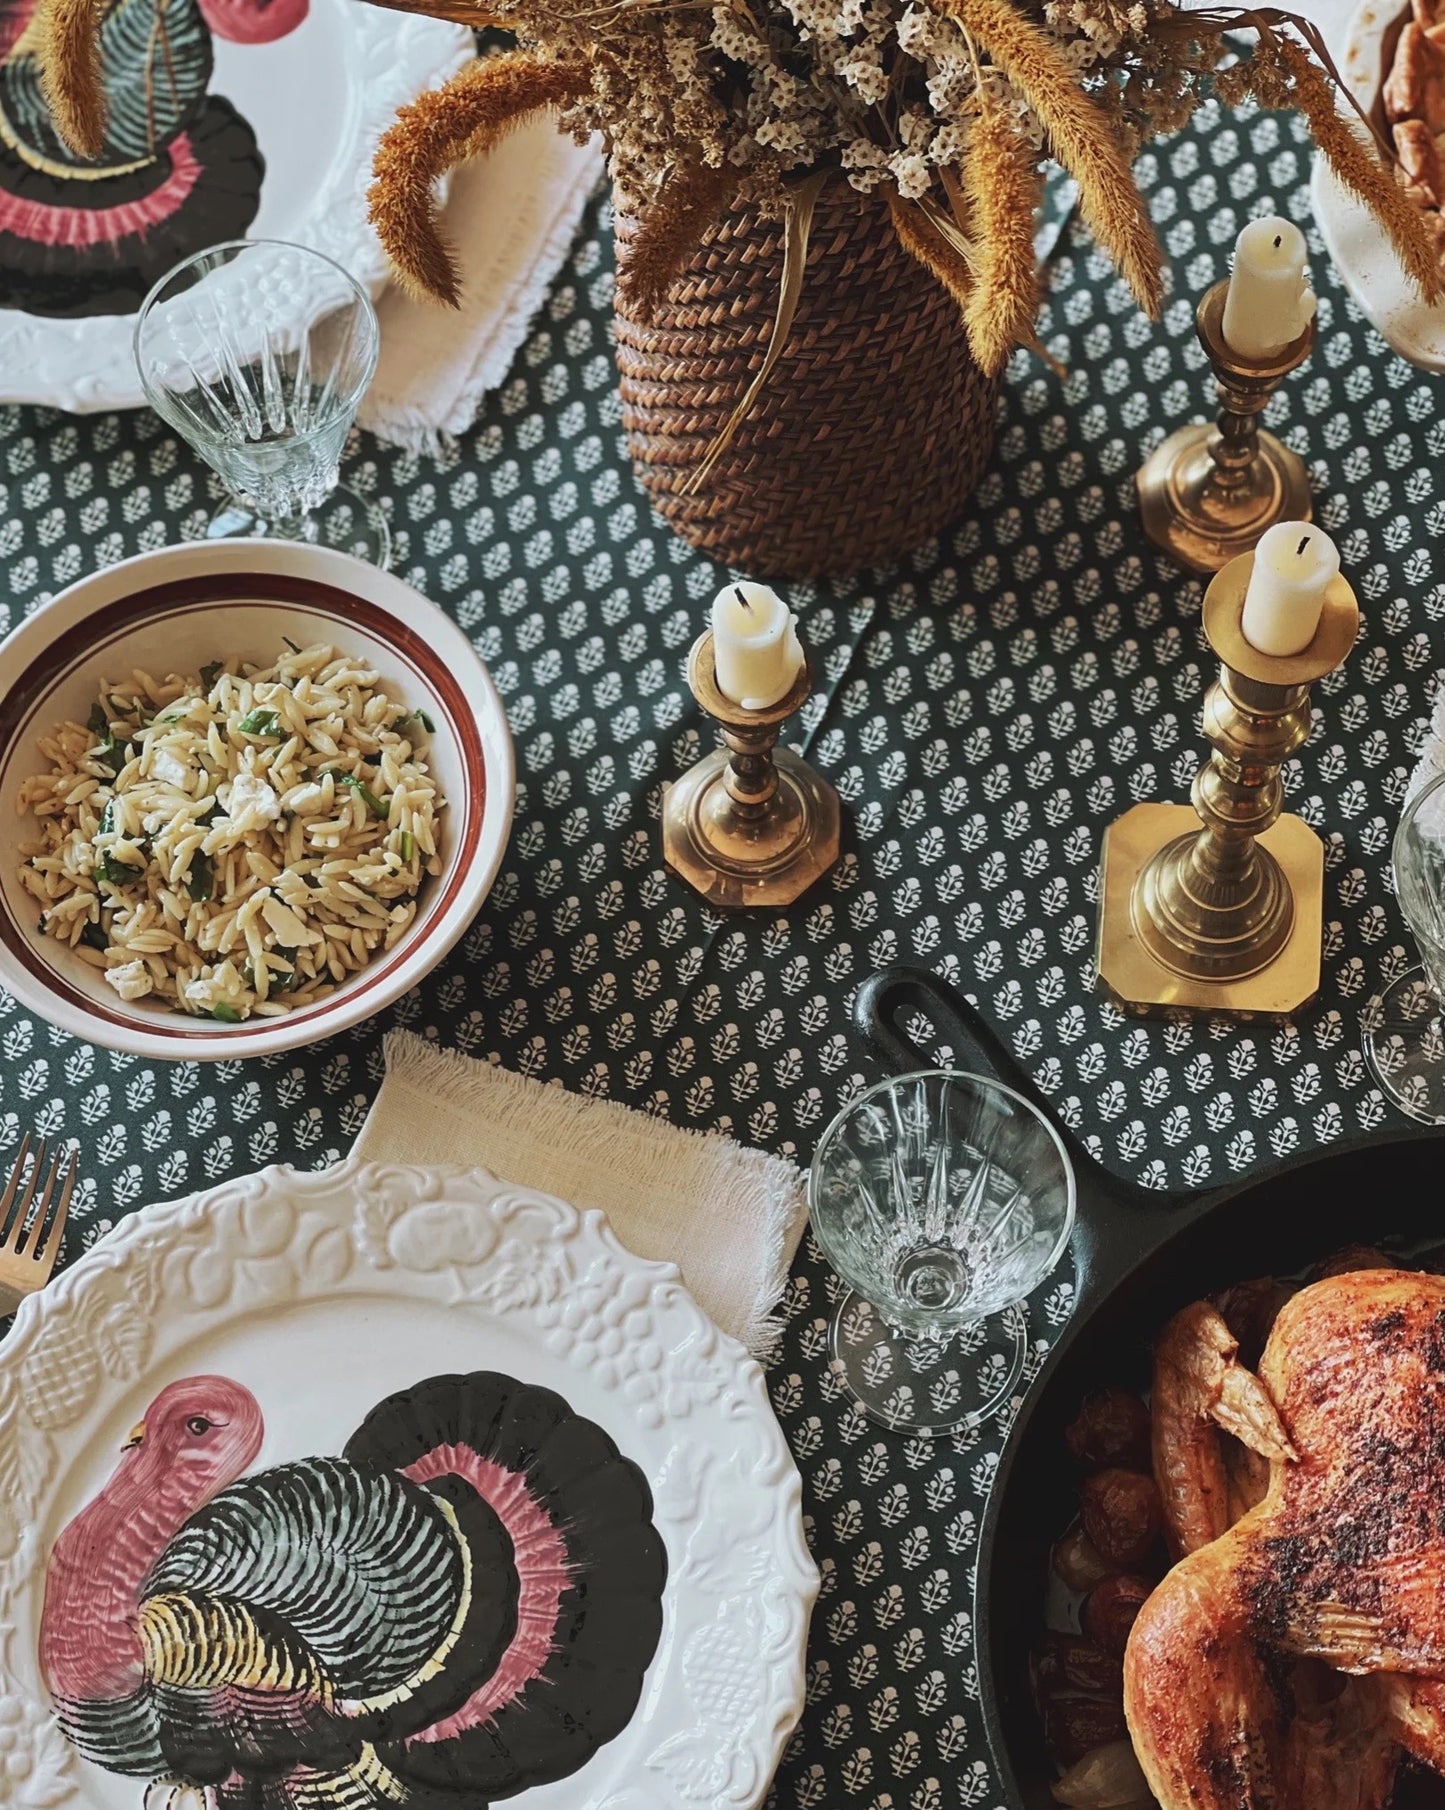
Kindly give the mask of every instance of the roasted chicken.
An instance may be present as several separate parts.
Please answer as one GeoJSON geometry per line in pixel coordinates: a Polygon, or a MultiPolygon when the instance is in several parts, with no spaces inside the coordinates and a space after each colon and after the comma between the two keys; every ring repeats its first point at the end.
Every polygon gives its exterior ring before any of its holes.
{"type": "Polygon", "coordinates": [[[1162,1810],[1378,1810],[1388,1802],[1401,1749],[1445,1771],[1445,1278],[1394,1268],[1338,1274],[1302,1290],[1279,1310],[1256,1379],[1242,1365],[1220,1313],[1202,1303],[1170,1322],[1155,1358],[1155,1454],[1167,1532],[1181,1559],[1147,1600],[1132,1629],[1125,1660],[1125,1707],[1136,1754],[1162,1810]],[[1220,1427],[1270,1461],[1264,1499],[1229,1526],[1231,1476],[1220,1427]]]}

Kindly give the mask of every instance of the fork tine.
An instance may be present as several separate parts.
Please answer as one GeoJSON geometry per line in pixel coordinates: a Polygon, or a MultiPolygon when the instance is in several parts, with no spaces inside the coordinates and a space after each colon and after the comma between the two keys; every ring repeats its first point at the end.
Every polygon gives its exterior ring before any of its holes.
{"type": "Polygon", "coordinates": [[[5,1248],[18,1255],[24,1253],[35,1223],[43,1212],[51,1183],[46,1177],[46,1163],[49,1152],[46,1141],[42,1138],[36,1144],[28,1182],[16,1210],[15,1217],[7,1238],[5,1248]]]}
{"type": "Polygon", "coordinates": [[[5,1243],[5,1229],[8,1223],[18,1187],[26,1169],[26,1159],[31,1145],[31,1134],[27,1130],[23,1135],[13,1163],[4,1193],[0,1198],[0,1247],[5,1243]]]}
{"type": "Polygon", "coordinates": [[[29,1219],[44,1167],[47,1151],[46,1141],[42,1138],[35,1142],[28,1173],[8,1225],[0,1236],[0,1251],[17,1252],[23,1247],[25,1229],[29,1219]]]}
{"type": "Polygon", "coordinates": [[[71,1198],[78,1170],[78,1148],[72,1146],[69,1161],[65,1166],[58,1203],[54,1201],[56,1181],[61,1177],[63,1153],[57,1154],[35,1224],[31,1255],[37,1262],[52,1268],[58,1255],[67,1222],[71,1198]]]}

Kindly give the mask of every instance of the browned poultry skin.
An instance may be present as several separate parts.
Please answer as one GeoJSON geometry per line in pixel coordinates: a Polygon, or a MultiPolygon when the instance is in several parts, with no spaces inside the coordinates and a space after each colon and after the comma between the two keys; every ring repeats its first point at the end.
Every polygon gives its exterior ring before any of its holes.
{"type": "Polygon", "coordinates": [[[1393,1269],[1335,1275],[1302,1291],[1281,1310],[1266,1348],[1260,1373],[1297,1457],[1273,1462],[1266,1499],[1226,1533],[1177,1564],[1145,1604],[1130,1636],[1125,1665],[1125,1708],[1139,1761],[1163,1810],[1370,1810],[1387,1801],[1396,1743],[1432,1764],[1445,1763],[1445,1682],[1397,1678],[1351,1687],[1335,1707],[1307,1709],[1302,1720],[1327,1718],[1321,1738],[1336,1762],[1322,1771],[1306,1754],[1308,1728],[1295,1733],[1295,1658],[1317,1659],[1354,1674],[1418,1672],[1445,1681],[1445,1278],[1393,1269]]]}
{"type": "Polygon", "coordinates": [[[1223,1428],[1267,1458],[1287,1456],[1291,1448],[1273,1404],[1253,1373],[1237,1362],[1238,1345],[1220,1313],[1208,1302],[1198,1302],[1181,1311],[1167,1324],[1155,1346],[1151,1399],[1153,1468],[1162,1503],[1166,1538],[1173,1558],[1184,1557],[1217,1539],[1231,1526],[1230,1479],[1219,1429],[1223,1428]]]}

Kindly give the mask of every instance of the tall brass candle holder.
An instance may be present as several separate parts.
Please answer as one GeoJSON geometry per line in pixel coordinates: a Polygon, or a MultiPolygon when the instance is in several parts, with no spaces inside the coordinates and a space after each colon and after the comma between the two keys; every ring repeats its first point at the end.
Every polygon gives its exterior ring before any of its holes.
{"type": "Polygon", "coordinates": [[[1207,290],[1196,311],[1196,331],[1214,370],[1221,409],[1216,423],[1194,423],[1167,436],[1143,464],[1136,479],[1144,533],[1184,568],[1211,574],[1254,547],[1263,531],[1280,520],[1311,520],[1311,496],[1306,468],[1300,458],[1259,425],[1259,418],[1282,379],[1309,358],[1316,332],[1313,319],[1301,336],[1268,363],[1242,359],[1228,348],[1222,330],[1227,278],[1207,290]]]}
{"type": "Polygon", "coordinates": [[[1195,777],[1191,805],[1138,804],[1106,832],[1102,860],[1097,958],[1100,983],[1125,1006],[1143,1012],[1182,1008],[1285,1018],[1314,996],[1320,981],[1323,902],[1323,843],[1302,819],[1281,813],[1283,762],[1306,742],[1310,728],[1310,685],[1343,663],[1356,637],[1359,615],[1353,589],[1341,575],[1331,580],[1316,635],[1302,653],[1285,657],[1262,654],[1245,640],[1241,621],[1253,554],[1236,557],[1211,580],[1204,601],[1204,628],[1222,669],[1204,702],[1204,729],[1214,751],[1195,777]]]}
{"type": "Polygon", "coordinates": [[[663,849],[666,864],[713,905],[728,908],[789,905],[836,863],[840,850],[840,803],[836,790],[803,759],[777,744],[782,725],[799,710],[812,690],[808,656],[791,690],[772,707],[749,710],[727,698],[717,684],[712,630],[706,631],[693,645],[687,667],[688,684],[702,709],[720,725],[724,746],[701,759],[680,778],[664,788],[662,811],[663,849]]]}

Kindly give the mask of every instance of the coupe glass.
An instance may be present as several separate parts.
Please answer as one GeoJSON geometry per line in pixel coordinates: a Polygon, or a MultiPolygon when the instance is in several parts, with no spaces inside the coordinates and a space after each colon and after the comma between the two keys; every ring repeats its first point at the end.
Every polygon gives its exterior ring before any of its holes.
{"type": "Polygon", "coordinates": [[[1441,1020],[1445,991],[1445,774],[1432,780],[1407,807],[1394,838],[1392,860],[1395,893],[1422,958],[1368,1003],[1362,1016],[1363,1045],[1368,1064],[1387,1097],[1417,1122],[1445,1125],[1445,1020],[1441,1020]]]}
{"type": "Polygon", "coordinates": [[[390,559],[390,535],[380,510],[338,482],[343,445],[377,362],[380,332],[370,297],[342,267],[314,250],[278,241],[258,240],[220,244],[186,259],[156,284],[142,306],[134,334],[135,356],[146,397],[157,413],[216,471],[232,494],[209,522],[208,536],[280,538],[337,546],[384,568],[390,559]]]}
{"type": "Polygon", "coordinates": [[[1055,1268],[1069,1240],[1075,1209],[1075,1181],[1066,1149],[1048,1121],[1021,1095],[980,1075],[929,1069],[881,1082],[859,1095],[829,1124],[817,1148],[809,1179],[809,1209],[815,1237],[848,1289],[831,1324],[831,1353],[835,1372],[869,1417],[895,1430],[936,1437],[982,1423],[1010,1400],[1021,1376],[1027,1349],[1026,1298],[1055,1268]]]}

